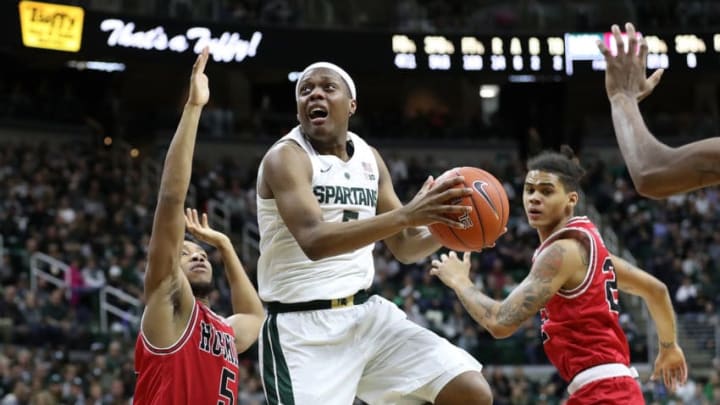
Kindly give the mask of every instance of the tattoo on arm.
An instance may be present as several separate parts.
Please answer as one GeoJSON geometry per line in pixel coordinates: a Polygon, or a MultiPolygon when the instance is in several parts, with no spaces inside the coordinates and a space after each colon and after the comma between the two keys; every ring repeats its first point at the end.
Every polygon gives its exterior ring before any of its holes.
{"type": "Polygon", "coordinates": [[[519,287],[519,297],[512,297],[504,302],[500,307],[497,314],[497,322],[501,325],[508,326],[517,325],[530,317],[542,307],[549,300],[553,293],[551,286],[553,279],[559,272],[562,266],[564,256],[566,249],[559,245],[553,245],[541,256],[526,279],[519,287]]]}
{"type": "Polygon", "coordinates": [[[493,307],[497,305],[495,301],[481,293],[476,288],[471,286],[465,289],[462,294],[458,294],[463,305],[474,319],[478,321],[482,326],[487,328],[487,320],[492,318],[493,307]]]}
{"type": "Polygon", "coordinates": [[[534,315],[553,295],[552,282],[561,269],[566,251],[564,247],[557,245],[553,245],[539,257],[528,276],[507,299],[500,303],[479,291],[473,286],[468,287],[458,293],[458,297],[473,319],[487,329],[491,329],[495,325],[507,327],[515,327],[534,315]]]}
{"type": "Polygon", "coordinates": [[[667,349],[673,347],[674,343],[673,341],[667,342],[660,341],[660,345],[663,349],[667,349]]]}

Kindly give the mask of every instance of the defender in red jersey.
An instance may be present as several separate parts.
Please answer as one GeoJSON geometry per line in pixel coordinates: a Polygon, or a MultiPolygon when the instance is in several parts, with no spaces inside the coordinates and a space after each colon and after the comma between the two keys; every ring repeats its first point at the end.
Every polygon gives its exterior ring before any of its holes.
{"type": "Polygon", "coordinates": [[[169,147],[163,171],[149,247],[144,291],[146,303],[135,351],[135,368],[137,379],[133,403],[141,405],[150,404],[184,404],[201,405],[236,404],[239,374],[237,353],[245,350],[257,339],[264,316],[263,307],[227,236],[210,228],[205,213],[200,220],[196,210],[183,210],[190,179],[196,133],[202,108],[209,99],[208,80],[204,73],[209,53],[207,48],[202,51],[193,67],[189,96],[176,132],[169,147]],[[186,229],[197,239],[218,249],[222,256],[231,291],[234,315],[226,319],[214,313],[208,306],[208,295],[212,290],[212,269],[206,252],[197,244],[183,239],[186,229]]]}
{"type": "Polygon", "coordinates": [[[593,222],[584,217],[573,217],[573,210],[578,201],[579,180],[584,173],[570,147],[564,147],[563,154],[546,152],[530,160],[524,186],[523,201],[529,224],[537,230],[541,243],[535,253],[529,274],[505,300],[498,302],[481,293],[473,284],[469,276],[470,254],[466,253],[461,261],[453,251],[434,261],[431,272],[454,290],[472,316],[496,338],[503,338],[513,334],[524,321],[540,311],[542,319],[542,335],[545,351],[564,379],[569,382],[570,405],[606,403],[634,405],[644,403],[640,387],[634,379],[637,375],[631,368],[627,340],[619,324],[618,289],[643,297],[659,332],[660,346],[653,376],[661,376],[669,389],[673,390],[687,379],[687,367],[683,353],[676,341],[675,316],[666,286],[651,275],[610,254],[593,222]]]}

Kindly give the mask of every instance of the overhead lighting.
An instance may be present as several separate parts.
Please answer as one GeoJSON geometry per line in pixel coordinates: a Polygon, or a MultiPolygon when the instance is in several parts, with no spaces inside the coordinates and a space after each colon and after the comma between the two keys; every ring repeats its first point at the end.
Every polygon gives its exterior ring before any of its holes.
{"type": "Polygon", "coordinates": [[[481,98],[486,99],[491,99],[497,97],[501,88],[497,85],[481,85],[480,87],[479,94],[481,98]]]}
{"type": "Polygon", "coordinates": [[[534,75],[509,75],[508,79],[510,82],[519,83],[529,83],[536,82],[537,80],[536,76],[534,75]]]}
{"type": "Polygon", "coordinates": [[[288,73],[288,80],[291,82],[296,82],[299,78],[302,73],[301,71],[292,71],[288,73]]]}

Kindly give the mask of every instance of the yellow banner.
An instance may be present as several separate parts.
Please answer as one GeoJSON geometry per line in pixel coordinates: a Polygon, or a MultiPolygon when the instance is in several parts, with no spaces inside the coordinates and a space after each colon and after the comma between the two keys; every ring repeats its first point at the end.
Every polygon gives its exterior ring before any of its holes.
{"type": "Polygon", "coordinates": [[[76,52],[80,50],[82,37],[84,14],[84,9],[80,7],[28,1],[20,1],[19,6],[19,11],[23,44],[27,47],[41,48],[71,52],[76,52]]]}

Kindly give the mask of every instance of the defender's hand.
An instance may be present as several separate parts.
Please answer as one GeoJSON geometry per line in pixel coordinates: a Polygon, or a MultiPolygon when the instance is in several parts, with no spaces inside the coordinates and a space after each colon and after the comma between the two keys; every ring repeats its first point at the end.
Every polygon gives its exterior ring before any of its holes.
{"type": "Polygon", "coordinates": [[[670,392],[674,392],[678,386],[684,384],[687,380],[688,371],[687,364],[682,350],[676,343],[670,347],[666,348],[661,347],[655,362],[654,372],[651,377],[652,380],[662,377],[665,386],[670,392]]]}
{"type": "Polygon", "coordinates": [[[617,25],[612,25],[611,30],[617,46],[617,55],[613,56],[610,51],[601,40],[596,43],[606,61],[605,82],[608,99],[621,93],[640,101],[651,94],[660,81],[664,70],[660,68],[646,78],[646,63],[648,48],[646,40],[643,38],[638,41],[635,28],[630,22],[625,25],[628,39],[627,51],[625,50],[620,29],[617,25]],[[639,43],[639,52],[636,51],[639,43]]]}
{"type": "Polygon", "coordinates": [[[211,228],[208,224],[208,218],[206,213],[202,213],[202,219],[200,220],[196,209],[187,208],[185,212],[186,230],[199,240],[212,246],[217,248],[221,244],[228,240],[226,235],[211,228]]]}
{"type": "Polygon", "coordinates": [[[445,284],[454,290],[463,286],[472,285],[469,275],[471,264],[470,258],[471,252],[464,252],[462,260],[460,260],[455,251],[450,251],[449,254],[442,254],[439,260],[433,260],[431,264],[432,268],[429,274],[436,276],[445,284]]]}
{"type": "Polygon", "coordinates": [[[198,56],[192,70],[189,93],[187,103],[194,106],[204,106],[209,100],[209,90],[208,79],[204,72],[209,56],[209,48],[206,46],[198,56]]]}

